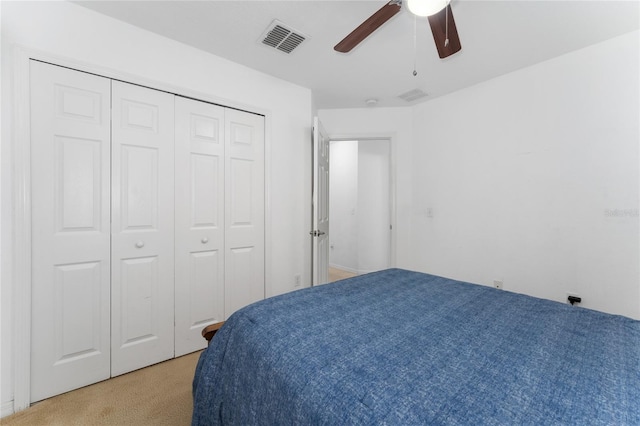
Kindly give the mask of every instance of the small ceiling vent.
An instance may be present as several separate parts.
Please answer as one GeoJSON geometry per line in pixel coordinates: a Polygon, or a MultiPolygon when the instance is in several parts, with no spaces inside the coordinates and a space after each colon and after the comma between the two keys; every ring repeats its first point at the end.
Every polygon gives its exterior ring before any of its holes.
{"type": "Polygon", "coordinates": [[[428,96],[428,94],[427,93],[420,89],[414,89],[398,96],[400,98],[406,101],[407,102],[412,102],[421,98],[428,96]]]}
{"type": "Polygon", "coordinates": [[[289,54],[303,42],[308,38],[308,37],[300,32],[289,27],[275,19],[263,34],[260,40],[262,44],[276,49],[282,52],[289,54]]]}

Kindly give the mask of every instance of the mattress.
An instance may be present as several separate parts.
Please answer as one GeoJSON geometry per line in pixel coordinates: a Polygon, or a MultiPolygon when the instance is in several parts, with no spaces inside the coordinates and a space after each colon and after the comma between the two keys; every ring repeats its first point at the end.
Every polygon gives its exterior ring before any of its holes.
{"type": "Polygon", "coordinates": [[[199,359],[193,383],[194,408],[192,425],[378,425],[442,424],[451,425],[577,424],[640,425],[640,321],[418,272],[391,269],[270,298],[246,307],[231,316],[199,359]]]}

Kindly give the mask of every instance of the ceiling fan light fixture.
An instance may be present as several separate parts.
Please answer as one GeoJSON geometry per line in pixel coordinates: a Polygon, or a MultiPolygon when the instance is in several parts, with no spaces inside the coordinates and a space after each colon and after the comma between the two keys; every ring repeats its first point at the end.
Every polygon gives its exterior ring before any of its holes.
{"type": "Polygon", "coordinates": [[[446,7],[450,2],[450,0],[407,0],[407,5],[410,12],[416,15],[421,17],[425,17],[433,15],[437,13],[446,7]]]}

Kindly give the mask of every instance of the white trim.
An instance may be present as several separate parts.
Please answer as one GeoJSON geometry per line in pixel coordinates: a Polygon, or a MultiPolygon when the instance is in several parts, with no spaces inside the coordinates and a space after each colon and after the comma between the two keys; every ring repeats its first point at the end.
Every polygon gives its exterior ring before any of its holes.
{"type": "Polygon", "coordinates": [[[251,105],[238,102],[225,98],[215,96],[202,92],[196,91],[160,81],[151,79],[101,66],[98,66],[66,57],[55,55],[42,51],[21,46],[17,46],[24,54],[27,58],[49,63],[55,65],[65,67],[111,79],[142,86],[153,89],[167,92],[189,98],[258,114],[266,117],[271,111],[251,105]]]}
{"type": "Polygon", "coordinates": [[[14,276],[13,285],[14,303],[13,307],[14,317],[14,393],[13,410],[20,411],[30,407],[31,311],[31,198],[30,165],[31,161],[30,142],[30,80],[29,63],[32,59],[150,88],[168,92],[178,95],[258,114],[265,117],[265,255],[265,297],[272,293],[272,273],[270,249],[272,241],[270,187],[271,160],[270,156],[272,123],[270,110],[249,105],[222,98],[115,70],[55,55],[18,45],[14,45],[13,103],[14,107],[12,143],[13,217],[13,256],[14,276]]]}
{"type": "Polygon", "coordinates": [[[13,292],[14,296],[13,315],[14,331],[13,329],[14,394],[13,409],[19,411],[28,408],[30,404],[30,371],[31,335],[31,203],[30,162],[30,123],[29,56],[27,51],[21,48],[16,48],[15,54],[13,103],[14,107],[12,144],[13,217],[13,292]]]}
{"type": "Polygon", "coordinates": [[[8,402],[3,402],[0,408],[0,418],[6,417],[14,413],[14,406],[13,401],[6,401],[8,402]]]}
{"type": "Polygon", "coordinates": [[[264,278],[265,280],[264,284],[265,298],[269,297],[273,295],[272,272],[272,258],[271,251],[272,233],[271,210],[271,187],[270,183],[271,169],[271,135],[272,129],[271,114],[265,114],[264,155],[264,180],[265,184],[264,189],[264,234],[265,240],[264,244],[265,250],[264,252],[265,260],[264,278]]]}

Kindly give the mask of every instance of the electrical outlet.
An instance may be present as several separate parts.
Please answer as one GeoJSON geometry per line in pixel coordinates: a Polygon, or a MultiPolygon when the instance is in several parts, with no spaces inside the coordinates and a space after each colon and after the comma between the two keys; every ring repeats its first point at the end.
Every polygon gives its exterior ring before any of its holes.
{"type": "Polygon", "coordinates": [[[294,276],[294,287],[300,287],[301,285],[301,275],[298,274],[294,276]]]}
{"type": "Polygon", "coordinates": [[[503,281],[501,280],[494,280],[493,283],[494,288],[499,289],[503,289],[503,281]]]}
{"type": "MultiPolygon", "coordinates": [[[[571,305],[571,302],[569,301],[569,297],[575,297],[580,298],[582,297],[578,294],[573,292],[566,292],[565,303],[571,305]]],[[[577,304],[582,303],[580,302],[573,302],[577,304]]]]}

